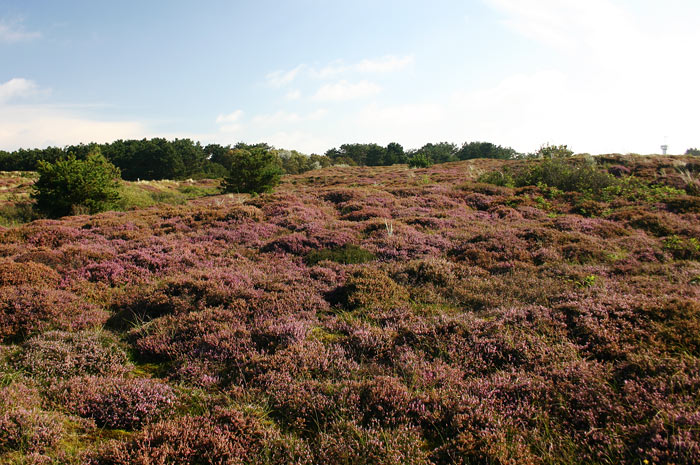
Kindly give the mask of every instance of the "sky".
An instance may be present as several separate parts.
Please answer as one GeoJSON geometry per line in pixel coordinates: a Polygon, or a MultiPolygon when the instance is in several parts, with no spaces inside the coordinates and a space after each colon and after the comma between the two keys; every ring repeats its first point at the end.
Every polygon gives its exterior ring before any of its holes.
{"type": "Polygon", "coordinates": [[[529,153],[546,144],[566,144],[577,153],[658,153],[665,142],[673,154],[700,145],[700,2],[696,0],[427,0],[119,0],[0,0],[0,149],[9,150],[148,137],[189,138],[206,143],[266,142],[280,148],[319,154],[345,143],[400,143],[406,148],[417,148],[426,143],[488,141],[529,153]]]}

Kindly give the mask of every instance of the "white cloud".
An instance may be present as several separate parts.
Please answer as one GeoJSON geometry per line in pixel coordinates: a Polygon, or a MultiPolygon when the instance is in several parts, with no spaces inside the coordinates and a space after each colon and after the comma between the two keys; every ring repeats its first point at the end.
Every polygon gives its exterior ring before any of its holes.
{"type": "Polygon", "coordinates": [[[401,57],[392,55],[389,55],[382,58],[374,60],[365,59],[355,65],[354,67],[358,72],[369,73],[385,73],[396,72],[406,68],[414,63],[414,59],[413,55],[409,55],[401,57]]]}
{"type": "Polygon", "coordinates": [[[557,70],[543,70],[538,72],[509,76],[491,87],[469,91],[456,92],[444,99],[426,102],[395,105],[372,103],[357,113],[347,125],[355,133],[335,134],[341,141],[356,140],[369,140],[382,144],[396,140],[408,147],[418,147],[427,142],[448,141],[459,143],[467,141],[488,141],[513,147],[521,151],[535,151],[542,143],[567,144],[576,151],[593,153],[628,152],[650,153],[657,151],[664,135],[668,135],[671,147],[678,153],[697,143],[686,138],[693,134],[691,109],[700,103],[700,97],[694,97],[686,112],[675,107],[676,114],[663,110],[663,100],[641,101],[635,90],[629,93],[610,92],[601,94],[599,89],[586,89],[576,80],[557,70]]]}
{"type": "Polygon", "coordinates": [[[14,78],[4,83],[0,84],[0,104],[20,98],[28,97],[38,93],[39,89],[37,85],[33,81],[22,78],[14,78]]]}
{"type": "Polygon", "coordinates": [[[336,60],[320,68],[312,67],[308,67],[308,75],[315,79],[325,79],[337,77],[337,76],[348,72],[352,70],[352,67],[346,64],[341,60],[336,60]]]}
{"type": "Polygon", "coordinates": [[[262,125],[267,125],[265,126],[280,124],[291,124],[299,122],[302,118],[298,114],[294,113],[291,113],[281,110],[275,113],[271,114],[264,114],[253,117],[252,122],[253,124],[262,125]]]}
{"type": "Polygon", "coordinates": [[[240,122],[244,112],[240,109],[228,114],[220,114],[216,119],[216,123],[219,124],[219,131],[227,133],[235,133],[239,132],[242,128],[240,122]]]}
{"type": "Polygon", "coordinates": [[[542,142],[554,138],[574,146],[578,150],[594,152],[633,151],[645,153],[656,151],[665,134],[676,143],[680,153],[683,145],[695,143],[689,139],[694,134],[691,121],[697,120],[691,109],[700,105],[700,95],[694,78],[700,71],[700,63],[692,59],[700,42],[700,32],[687,26],[687,16],[697,5],[690,1],[674,3],[667,8],[652,2],[642,5],[610,0],[484,0],[504,15],[503,23],[509,28],[575,60],[558,60],[558,69],[509,78],[493,88],[461,95],[456,103],[478,109],[508,134],[513,143],[531,149],[536,135],[542,142]],[[518,115],[522,120],[515,120],[512,115],[518,115]]]}
{"type": "Polygon", "coordinates": [[[299,131],[281,131],[270,134],[264,134],[264,139],[275,147],[291,150],[297,150],[303,153],[309,154],[314,153],[322,154],[326,150],[332,146],[332,141],[324,137],[319,137],[315,131],[311,132],[301,130],[299,131]]]}
{"type": "Polygon", "coordinates": [[[141,123],[133,121],[104,121],[91,119],[64,108],[45,105],[20,106],[14,105],[0,106],[0,133],[1,149],[12,150],[22,147],[32,147],[61,146],[93,141],[99,143],[112,141],[121,138],[138,138],[145,137],[148,131],[141,123]]]}
{"type": "Polygon", "coordinates": [[[287,71],[280,70],[274,71],[270,73],[266,76],[266,80],[268,84],[274,87],[281,87],[292,82],[306,67],[303,63],[291,70],[287,71]]]}
{"type": "Polygon", "coordinates": [[[219,123],[234,123],[239,121],[243,115],[243,111],[240,109],[228,114],[222,114],[217,117],[216,122],[219,123]]]}
{"type": "Polygon", "coordinates": [[[12,21],[0,20],[0,42],[11,43],[36,39],[41,37],[41,33],[26,31],[22,26],[20,21],[12,21]]]}
{"type": "Polygon", "coordinates": [[[301,64],[294,68],[287,71],[279,70],[269,73],[266,77],[266,82],[275,87],[281,87],[292,82],[300,76],[320,80],[335,78],[342,75],[355,74],[383,74],[397,72],[413,64],[415,60],[413,55],[398,56],[396,55],[386,55],[386,56],[374,59],[365,59],[355,63],[347,63],[342,60],[335,60],[321,67],[309,66],[305,64],[301,64]]]}
{"type": "Polygon", "coordinates": [[[288,100],[298,100],[301,98],[302,94],[300,90],[296,89],[296,90],[289,91],[284,97],[288,100]]]}
{"type": "Polygon", "coordinates": [[[382,89],[376,84],[365,80],[353,83],[343,80],[332,84],[326,84],[319,88],[312,98],[314,101],[326,101],[337,102],[353,100],[367,97],[379,93],[382,89]]]}
{"type": "Polygon", "coordinates": [[[485,0],[491,5],[505,14],[504,24],[525,36],[541,41],[552,47],[572,51],[583,46],[605,49],[611,47],[615,48],[620,43],[634,43],[638,36],[631,22],[631,17],[625,10],[608,0],[588,0],[584,2],[577,0],[485,0]]]}

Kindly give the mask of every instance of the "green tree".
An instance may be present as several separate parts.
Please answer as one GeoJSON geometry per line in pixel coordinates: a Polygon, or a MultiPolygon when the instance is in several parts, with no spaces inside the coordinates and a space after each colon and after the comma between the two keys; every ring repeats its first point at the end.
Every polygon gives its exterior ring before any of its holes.
{"type": "Polygon", "coordinates": [[[385,161],[384,159],[386,165],[391,165],[401,163],[405,163],[407,160],[403,147],[399,143],[392,142],[387,145],[386,150],[385,161]]]}
{"type": "Polygon", "coordinates": [[[433,164],[432,160],[423,153],[416,153],[413,157],[408,160],[409,168],[425,168],[429,167],[433,164]]]}
{"type": "Polygon", "coordinates": [[[455,144],[446,142],[435,143],[437,144],[430,143],[426,144],[417,151],[423,154],[433,162],[436,163],[443,163],[453,161],[456,159],[457,147],[455,144]]]}
{"type": "Polygon", "coordinates": [[[229,152],[230,172],[224,179],[223,188],[225,192],[254,193],[270,192],[279,182],[283,173],[279,157],[266,146],[248,146],[248,149],[240,148],[235,148],[229,152]]]}
{"type": "Polygon", "coordinates": [[[43,161],[38,161],[38,168],[39,178],[33,187],[32,197],[36,200],[36,208],[41,212],[52,217],[58,217],[84,210],[92,214],[112,208],[119,199],[120,171],[112,164],[97,150],[90,153],[85,160],[79,160],[72,153],[68,158],[59,160],[54,163],[43,161]]]}
{"type": "Polygon", "coordinates": [[[556,146],[545,144],[535,153],[537,158],[551,159],[562,158],[566,158],[570,157],[574,155],[573,151],[569,149],[567,145],[560,145],[556,146]]]}
{"type": "Polygon", "coordinates": [[[456,153],[456,157],[460,160],[464,160],[482,158],[509,159],[515,157],[516,151],[509,147],[504,147],[487,142],[471,142],[463,144],[459,151],[456,153]]]}

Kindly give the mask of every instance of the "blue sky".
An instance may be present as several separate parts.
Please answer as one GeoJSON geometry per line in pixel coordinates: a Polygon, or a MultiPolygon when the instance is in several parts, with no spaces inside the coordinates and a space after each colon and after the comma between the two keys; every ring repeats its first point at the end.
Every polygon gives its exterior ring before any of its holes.
{"type": "Polygon", "coordinates": [[[412,0],[164,1],[72,1],[4,0],[0,5],[0,150],[143,137],[189,137],[204,143],[267,142],[279,147],[319,153],[343,143],[396,141],[411,149],[427,142],[486,140],[530,152],[544,143],[567,144],[577,152],[603,153],[618,152],[655,153],[666,139],[673,154],[700,144],[700,92],[698,88],[700,41],[700,3],[695,0],[451,0],[416,1],[412,0]]]}

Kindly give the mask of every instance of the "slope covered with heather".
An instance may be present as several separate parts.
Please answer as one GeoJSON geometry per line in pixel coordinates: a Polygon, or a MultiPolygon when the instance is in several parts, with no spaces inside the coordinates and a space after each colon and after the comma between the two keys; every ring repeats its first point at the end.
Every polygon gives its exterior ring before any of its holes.
{"type": "Polygon", "coordinates": [[[566,190],[545,175],[539,186],[513,182],[541,161],[474,160],[411,170],[407,166],[327,168],[287,177],[274,193],[252,198],[245,195],[204,197],[182,205],[37,221],[0,232],[0,463],[183,464],[198,463],[395,464],[699,463],[700,446],[700,163],[692,157],[608,157],[599,157],[593,169],[603,177],[593,185],[579,179],[566,190]]]}

